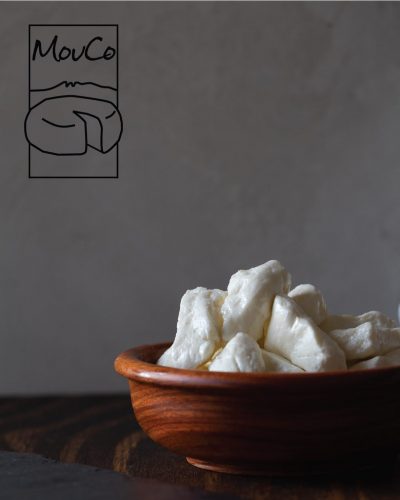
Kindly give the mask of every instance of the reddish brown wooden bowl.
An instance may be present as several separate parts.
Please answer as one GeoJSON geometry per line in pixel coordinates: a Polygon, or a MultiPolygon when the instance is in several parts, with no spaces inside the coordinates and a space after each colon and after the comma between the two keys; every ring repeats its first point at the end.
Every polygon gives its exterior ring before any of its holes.
{"type": "Polygon", "coordinates": [[[296,475],[322,473],[370,467],[395,459],[400,448],[400,367],[349,372],[311,373],[227,373],[177,369],[158,366],[154,363],[170,344],[165,343],[137,347],[120,354],[115,361],[115,370],[129,380],[132,405],[137,419],[142,428],[154,441],[179,454],[186,456],[188,461],[195,466],[220,472],[277,475],[296,475]]]}

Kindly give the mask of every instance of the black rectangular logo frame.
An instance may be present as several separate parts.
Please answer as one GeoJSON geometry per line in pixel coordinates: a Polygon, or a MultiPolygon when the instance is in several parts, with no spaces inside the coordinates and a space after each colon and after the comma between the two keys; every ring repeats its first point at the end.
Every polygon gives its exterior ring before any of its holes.
{"type": "MultiPolygon", "coordinates": [[[[119,24],[45,24],[29,24],[28,35],[28,108],[30,109],[31,76],[31,27],[52,26],[62,26],[66,27],[71,26],[88,26],[97,27],[112,26],[116,28],[116,86],[117,90],[116,95],[116,99],[117,107],[119,107],[119,24]]],[[[116,145],[116,176],[35,176],[31,175],[31,145],[28,143],[28,175],[29,179],[119,179],[119,144],[116,145]]]]}

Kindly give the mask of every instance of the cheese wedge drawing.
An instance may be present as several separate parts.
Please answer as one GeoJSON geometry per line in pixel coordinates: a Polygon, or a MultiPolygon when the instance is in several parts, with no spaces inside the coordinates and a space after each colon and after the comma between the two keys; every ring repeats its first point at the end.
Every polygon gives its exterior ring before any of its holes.
{"type": "Polygon", "coordinates": [[[106,154],[117,144],[122,133],[122,118],[116,106],[110,101],[86,97],[70,95],[45,99],[31,109],[25,120],[25,134],[30,144],[34,147],[45,153],[57,155],[84,155],[89,147],[106,154]]]}

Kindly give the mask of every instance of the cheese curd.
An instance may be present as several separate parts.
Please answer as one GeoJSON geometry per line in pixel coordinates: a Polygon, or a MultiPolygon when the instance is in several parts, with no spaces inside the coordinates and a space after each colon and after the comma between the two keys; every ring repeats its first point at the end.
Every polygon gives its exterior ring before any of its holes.
{"type": "Polygon", "coordinates": [[[323,330],[330,333],[332,330],[353,328],[369,321],[379,328],[393,328],[396,326],[394,321],[378,311],[370,311],[357,316],[347,315],[328,315],[326,319],[320,325],[323,330]]]}
{"type": "Polygon", "coordinates": [[[390,352],[386,354],[381,356],[377,356],[367,360],[355,364],[349,369],[353,370],[357,370],[373,368],[381,368],[393,366],[400,365],[400,348],[390,352]]]}
{"type": "Polygon", "coordinates": [[[313,284],[300,284],[290,291],[291,277],[279,261],[272,260],[251,269],[238,271],[231,277],[226,291],[208,289],[200,287],[187,291],[181,299],[175,339],[173,343],[158,360],[159,365],[178,368],[228,372],[284,372],[293,373],[346,370],[355,370],[400,365],[400,328],[396,326],[394,321],[378,311],[372,311],[359,315],[336,315],[328,314],[326,303],[321,292],[313,284]]]}
{"type": "Polygon", "coordinates": [[[277,354],[262,349],[261,351],[263,358],[265,366],[265,371],[272,372],[304,372],[304,370],[296,366],[283,357],[277,354]]]}
{"type": "Polygon", "coordinates": [[[321,292],[313,285],[309,284],[302,284],[297,286],[288,293],[288,296],[294,300],[301,308],[315,323],[317,325],[321,324],[327,317],[327,309],[326,304],[321,292]]]}
{"type": "Polygon", "coordinates": [[[345,353],[346,359],[350,361],[364,359],[385,354],[390,351],[400,347],[400,328],[379,328],[374,322],[369,321],[353,328],[339,330],[332,330],[329,334],[333,340],[335,340],[345,353]]]}
{"type": "Polygon", "coordinates": [[[289,359],[292,363],[306,371],[318,371],[343,370],[347,368],[344,354],[338,345],[310,319],[292,298],[277,295],[274,300],[270,322],[266,334],[264,345],[266,349],[289,359]]]}
{"type": "Polygon", "coordinates": [[[241,270],[234,274],[229,281],[227,297],[221,309],[223,320],[222,335],[224,342],[228,342],[237,332],[244,332],[258,340],[262,337],[264,325],[270,316],[272,303],[276,294],[289,292],[291,279],[289,274],[278,261],[273,260],[259,266],[248,270],[241,270]]]}
{"type": "Polygon", "coordinates": [[[227,293],[220,290],[209,290],[202,287],[198,287],[185,293],[181,300],[180,308],[177,325],[177,331],[174,343],[159,359],[158,364],[165,366],[190,369],[191,368],[196,368],[209,360],[221,342],[221,335],[222,319],[220,311],[221,307],[227,293]]]}
{"type": "Polygon", "coordinates": [[[258,372],[265,371],[265,366],[260,347],[252,337],[244,333],[239,332],[232,338],[215,358],[209,366],[209,371],[238,372],[258,372]]]}

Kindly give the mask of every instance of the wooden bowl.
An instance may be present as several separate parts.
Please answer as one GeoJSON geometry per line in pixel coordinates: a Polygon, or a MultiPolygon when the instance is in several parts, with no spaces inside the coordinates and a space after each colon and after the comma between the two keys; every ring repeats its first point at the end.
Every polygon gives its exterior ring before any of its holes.
{"type": "Polygon", "coordinates": [[[303,373],[228,373],[178,369],[156,366],[156,361],[170,344],[166,343],[136,347],[120,354],[115,361],[115,370],[128,379],[134,412],[141,427],[155,442],[187,458],[188,462],[198,467],[220,472],[265,475],[299,475],[341,472],[370,467],[395,460],[400,447],[400,367],[349,372],[303,373]]]}

